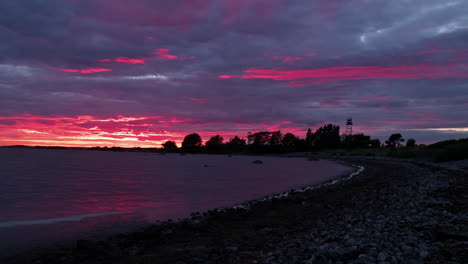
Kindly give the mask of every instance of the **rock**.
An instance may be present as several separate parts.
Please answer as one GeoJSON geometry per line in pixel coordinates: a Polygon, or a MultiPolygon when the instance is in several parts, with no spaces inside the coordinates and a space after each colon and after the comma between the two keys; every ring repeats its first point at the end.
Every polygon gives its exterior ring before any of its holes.
{"type": "Polygon", "coordinates": [[[318,256],[316,260],[313,262],[310,263],[312,264],[328,264],[328,259],[324,256],[318,256]]]}
{"type": "Polygon", "coordinates": [[[377,260],[380,261],[385,261],[387,258],[387,254],[384,252],[380,252],[377,256],[377,260]]]}
{"type": "Polygon", "coordinates": [[[77,240],[76,243],[76,248],[80,250],[94,250],[96,249],[96,245],[93,241],[87,240],[77,240]]]}
{"type": "Polygon", "coordinates": [[[429,253],[428,252],[423,250],[423,251],[420,252],[419,257],[422,259],[424,259],[429,256],[429,253]]]}
{"type": "Polygon", "coordinates": [[[409,246],[403,246],[402,249],[403,254],[407,256],[412,254],[413,252],[413,248],[409,246]]]}
{"type": "Polygon", "coordinates": [[[132,256],[137,255],[137,254],[139,251],[138,247],[134,245],[132,246],[126,250],[128,255],[132,256]]]}
{"type": "Polygon", "coordinates": [[[345,241],[345,245],[349,247],[354,246],[355,246],[359,243],[357,241],[351,238],[345,241]]]}
{"type": "Polygon", "coordinates": [[[314,264],[317,258],[314,254],[306,263],[309,264],[314,264]]]}
{"type": "Polygon", "coordinates": [[[229,252],[237,252],[238,251],[238,247],[234,246],[229,246],[231,247],[226,247],[225,250],[229,252]]]}
{"type": "Polygon", "coordinates": [[[169,235],[173,233],[173,230],[171,229],[166,229],[162,231],[161,230],[161,234],[165,235],[169,235]]]}

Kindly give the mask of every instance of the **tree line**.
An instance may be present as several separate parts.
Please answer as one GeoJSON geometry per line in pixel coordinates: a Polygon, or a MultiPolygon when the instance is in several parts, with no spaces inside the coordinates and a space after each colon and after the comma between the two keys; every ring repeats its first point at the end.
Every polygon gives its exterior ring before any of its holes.
{"type": "MultiPolygon", "coordinates": [[[[405,140],[401,134],[393,134],[383,143],[378,139],[372,139],[370,136],[362,134],[346,135],[340,136],[340,126],[331,124],[327,124],[313,131],[309,128],[303,139],[291,133],[284,134],[280,131],[262,131],[251,134],[251,144],[247,144],[246,140],[238,137],[230,138],[226,143],[221,135],[212,136],[204,145],[200,134],[194,133],[185,136],[180,149],[174,141],[167,141],[162,144],[164,152],[196,152],[219,153],[238,153],[243,152],[266,153],[274,153],[297,152],[310,151],[323,149],[344,148],[350,149],[359,148],[389,148],[393,149],[403,147],[405,140]]],[[[413,138],[406,141],[406,147],[410,148],[416,146],[416,142],[413,138]]]]}

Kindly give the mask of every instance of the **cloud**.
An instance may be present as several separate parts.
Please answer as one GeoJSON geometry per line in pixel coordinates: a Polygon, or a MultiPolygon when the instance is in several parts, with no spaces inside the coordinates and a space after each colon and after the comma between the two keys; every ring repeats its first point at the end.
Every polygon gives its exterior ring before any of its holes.
{"type": "Polygon", "coordinates": [[[97,61],[102,62],[116,62],[120,63],[135,64],[145,64],[145,60],[144,59],[140,59],[124,57],[117,57],[119,58],[109,59],[101,59],[97,61]]]}
{"type": "Polygon", "coordinates": [[[445,78],[468,78],[468,65],[464,64],[442,65],[426,65],[421,64],[417,65],[407,65],[396,67],[362,66],[355,66],[335,67],[319,69],[293,70],[259,69],[253,69],[244,70],[245,74],[239,75],[220,75],[219,78],[224,79],[240,78],[243,79],[267,79],[279,81],[293,81],[289,84],[295,86],[317,84],[322,84],[352,80],[381,79],[402,79],[445,78]]]}
{"type": "Polygon", "coordinates": [[[49,68],[65,72],[76,73],[89,74],[93,73],[106,72],[112,71],[112,69],[101,68],[97,68],[79,69],[65,69],[54,67],[49,67],[49,68]]]}
{"type": "Polygon", "coordinates": [[[155,50],[154,53],[157,57],[157,58],[162,59],[166,59],[170,60],[174,59],[178,59],[178,56],[173,55],[169,54],[169,49],[160,48],[160,49],[155,50]]]}
{"type": "MultiPolygon", "coordinates": [[[[110,145],[128,147],[159,147],[167,140],[172,140],[180,144],[192,125],[197,123],[203,127],[212,124],[221,125],[226,122],[200,123],[196,120],[173,117],[153,116],[138,117],[120,116],[105,118],[101,118],[90,116],[62,117],[49,117],[25,115],[12,117],[0,117],[0,129],[5,132],[0,137],[0,143],[9,145],[22,144],[48,146],[52,145],[75,146],[86,147],[100,145],[110,145]]],[[[222,131],[224,135],[236,135],[240,133],[247,135],[247,131],[238,127],[274,130],[281,129],[282,125],[292,124],[288,121],[275,123],[247,124],[233,124],[234,130],[222,131]]],[[[206,131],[202,137],[206,140],[220,131],[206,131]]]]}
{"type": "MultiPolygon", "coordinates": [[[[308,127],[315,128],[327,122],[343,125],[347,116],[353,116],[357,130],[382,137],[393,132],[411,133],[429,141],[451,136],[468,136],[463,130],[450,134],[436,130],[409,130],[414,129],[462,128],[467,126],[460,121],[468,120],[467,103],[468,52],[466,41],[468,35],[467,2],[459,0],[392,1],[270,0],[197,0],[189,1],[137,0],[133,1],[119,0],[26,0],[22,1],[1,1],[0,7],[0,74],[0,117],[20,117],[27,113],[38,118],[91,116],[95,119],[103,118],[163,116],[198,122],[186,122],[184,127],[167,127],[166,133],[201,132],[204,137],[218,133],[228,136],[262,129],[277,128],[302,134],[308,127]],[[417,114],[431,112],[438,114],[423,116],[417,114]]],[[[26,136],[35,123],[23,121],[22,133],[15,133],[15,127],[1,126],[0,135],[7,131],[11,138],[4,137],[2,144],[26,136]]],[[[72,138],[58,139],[58,133],[49,135],[57,143],[72,142],[72,138]]],[[[112,141],[102,139],[101,144],[125,144],[125,140],[112,141]]],[[[48,139],[44,134],[37,134],[36,143],[48,139]]],[[[144,144],[159,142],[157,138],[147,138],[144,144]]],[[[149,126],[148,133],[159,133],[157,127],[149,126]]],[[[50,120],[42,120],[44,126],[55,124],[50,120]]],[[[123,137],[123,133],[108,136],[123,137]]],[[[108,132],[128,133],[122,130],[108,132]]]]}

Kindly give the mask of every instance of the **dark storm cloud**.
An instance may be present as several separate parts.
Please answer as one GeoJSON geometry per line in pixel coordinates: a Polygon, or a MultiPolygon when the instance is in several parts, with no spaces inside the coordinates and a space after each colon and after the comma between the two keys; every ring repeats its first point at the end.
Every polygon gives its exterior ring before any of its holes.
{"type": "MultiPolygon", "coordinates": [[[[0,9],[0,116],[19,116],[25,114],[40,116],[74,116],[83,115],[109,117],[120,115],[133,116],[174,116],[193,121],[182,131],[237,131],[240,124],[252,124],[252,129],[314,127],[325,122],[342,123],[348,115],[352,115],[362,130],[381,136],[396,131],[424,134],[424,129],[467,127],[468,49],[465,44],[468,37],[468,3],[464,1],[413,0],[409,1],[322,0],[318,1],[224,0],[168,1],[80,0],[54,1],[29,0],[25,1],[1,1],[0,9]],[[265,73],[266,69],[278,71],[275,75],[265,73]]],[[[431,131],[427,135],[441,132],[431,131]]]]}

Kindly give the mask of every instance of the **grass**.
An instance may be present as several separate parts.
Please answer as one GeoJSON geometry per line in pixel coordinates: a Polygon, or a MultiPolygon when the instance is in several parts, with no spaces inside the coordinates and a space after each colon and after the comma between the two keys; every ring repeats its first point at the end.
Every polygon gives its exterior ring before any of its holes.
{"type": "Polygon", "coordinates": [[[335,149],[325,149],[320,151],[320,153],[335,156],[366,156],[371,157],[375,156],[379,157],[407,158],[411,158],[421,160],[430,160],[436,162],[442,162],[468,159],[468,138],[463,139],[442,141],[428,146],[403,147],[394,149],[384,148],[369,148],[347,149],[343,148],[335,149]]]}
{"type": "Polygon", "coordinates": [[[451,140],[439,142],[428,146],[429,150],[434,153],[433,158],[434,161],[438,162],[453,161],[465,159],[468,159],[468,138],[457,140],[451,140]]]}

